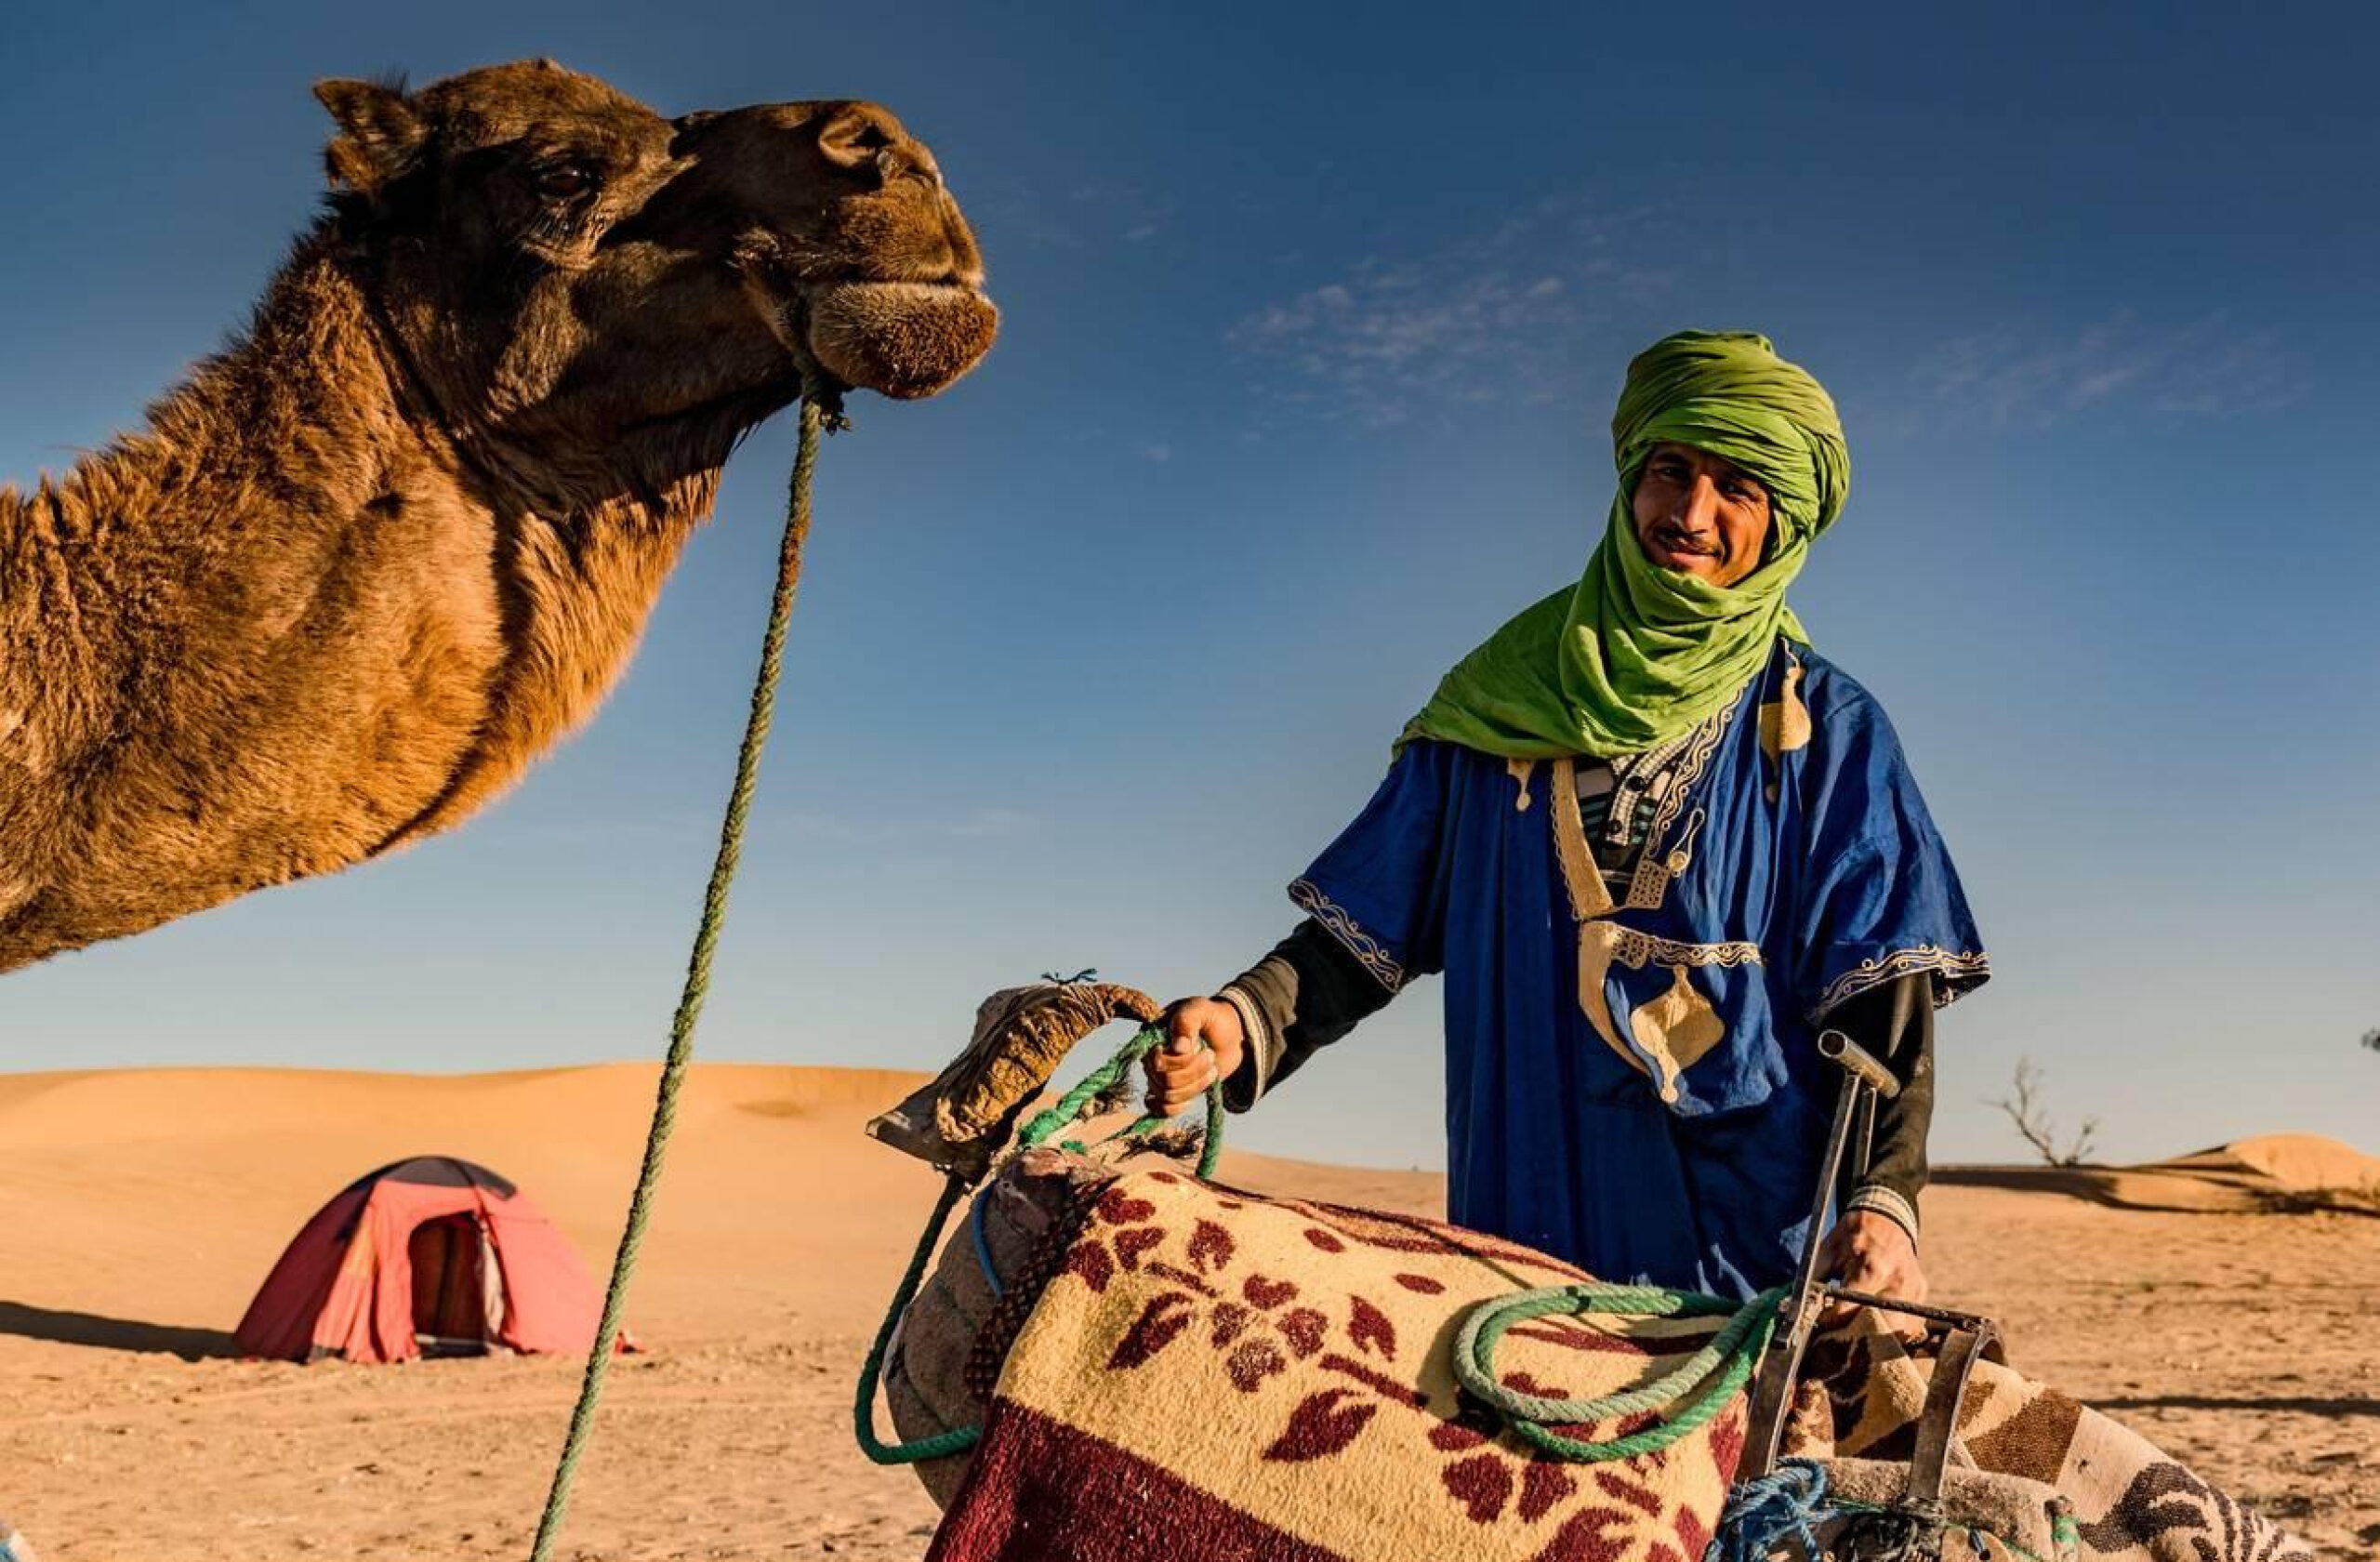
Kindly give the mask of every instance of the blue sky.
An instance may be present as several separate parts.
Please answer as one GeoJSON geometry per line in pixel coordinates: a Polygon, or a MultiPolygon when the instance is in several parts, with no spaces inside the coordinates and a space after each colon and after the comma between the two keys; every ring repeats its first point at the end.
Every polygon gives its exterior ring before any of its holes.
{"type": "MultiPolygon", "coordinates": [[[[1520,604],[1576,574],[1609,501],[1607,412],[1629,354],[1675,326],[1756,327],[1831,385],[1850,430],[1854,496],[1793,592],[1818,644],[1887,704],[1964,872],[1999,975],[1942,1023],[1937,1159],[2022,1154],[1986,1100],[2030,1056],[2067,1119],[2096,1112],[2109,1155],[2143,1158],[2253,1132],[2322,1131],[2373,1148],[2380,1061],[2354,1044],[2380,1017],[2380,628],[2372,255],[2380,237],[2368,67],[2380,29],[2357,7],[2018,7],[1930,19],[1904,7],[1091,7],[569,6],[15,7],[0,23],[0,56],[24,62],[1,98],[0,476],[22,483],[100,443],[234,326],[314,203],[324,128],[311,80],[551,55],[672,112],[806,97],[875,97],[931,142],[985,244],[1005,333],[983,368],[937,402],[857,404],[858,430],[829,446],[780,719],[699,1056],[933,1067],[961,1042],[983,993],[1048,969],[1091,966],[1169,997],[1228,979],[1294,921],[1280,890],[1369,794],[1393,734],[1446,666],[1520,604]]],[[[627,682],[598,722],[472,827],[394,858],[17,973],[0,984],[0,1067],[256,1062],[448,1070],[658,1055],[699,900],[764,609],[792,428],[780,418],[739,455],[627,682]]],[[[1435,984],[1408,995],[1243,1126],[1240,1143],[1395,1165],[1441,1163],[1435,984]]]]}

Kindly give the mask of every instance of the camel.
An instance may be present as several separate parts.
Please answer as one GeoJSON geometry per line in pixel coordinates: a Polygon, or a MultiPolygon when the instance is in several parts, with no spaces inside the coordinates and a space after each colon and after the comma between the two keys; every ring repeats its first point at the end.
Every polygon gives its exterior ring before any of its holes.
{"type": "Polygon", "coordinates": [[[658,593],[741,436],[800,395],[804,369],[899,399],[934,394],[979,361],[998,329],[977,247],[930,153],[883,108],[859,100],[776,103],[666,118],[601,81],[540,60],[474,70],[422,86],[333,79],[313,89],[337,126],[324,153],[331,191],[239,335],[149,410],[147,426],[26,493],[0,485],[0,971],[151,927],[259,888],[336,871],[449,828],[486,805],[593,712],[629,659],[658,593]]]}

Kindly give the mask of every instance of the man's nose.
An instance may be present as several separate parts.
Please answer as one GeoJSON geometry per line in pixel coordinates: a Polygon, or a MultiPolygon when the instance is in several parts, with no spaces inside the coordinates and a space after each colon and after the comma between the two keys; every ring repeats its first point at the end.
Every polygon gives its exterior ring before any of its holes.
{"type": "Polygon", "coordinates": [[[1712,529],[1714,524],[1718,497],[1715,483],[1706,475],[1697,475],[1687,486],[1680,510],[1676,518],[1679,523],[1691,533],[1712,529]]]}

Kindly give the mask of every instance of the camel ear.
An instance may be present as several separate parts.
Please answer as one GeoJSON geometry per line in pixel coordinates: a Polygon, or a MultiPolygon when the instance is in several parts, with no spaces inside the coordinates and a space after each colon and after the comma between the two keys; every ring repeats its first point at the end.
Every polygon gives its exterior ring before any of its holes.
{"type": "Polygon", "coordinates": [[[317,83],[312,91],[344,133],[327,143],[324,159],[331,182],[369,194],[411,165],[427,135],[427,128],[402,91],[367,81],[334,79],[317,83]]]}

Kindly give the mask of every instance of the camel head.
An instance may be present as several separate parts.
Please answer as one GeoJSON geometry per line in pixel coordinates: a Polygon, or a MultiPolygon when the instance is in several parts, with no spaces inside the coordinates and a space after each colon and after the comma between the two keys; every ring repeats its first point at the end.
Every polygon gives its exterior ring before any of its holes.
{"type": "Polygon", "coordinates": [[[151,408],[146,425],[24,495],[0,483],[0,971],[165,921],[265,886],[335,871],[461,823],[591,715],[620,675],[737,439],[818,377],[906,399],[933,394],[982,357],[997,330],[977,248],[929,152],[880,107],[852,101],[779,103],[665,118],[599,81],[542,61],[479,69],[421,87],[333,80],[315,89],[332,116],[329,210],[298,239],[243,331],[151,408]]]}
{"type": "Polygon", "coordinates": [[[631,485],[647,493],[723,461],[739,435],[798,394],[805,360],[841,382],[905,399],[931,395],[964,374],[992,344],[998,312],[984,296],[981,255],[929,152],[880,106],[858,101],[788,102],[664,117],[602,82],[540,60],[473,70],[413,91],[363,81],[324,81],[314,89],[339,128],[326,149],[336,229],[432,413],[459,441],[585,497],[631,485]]]}

